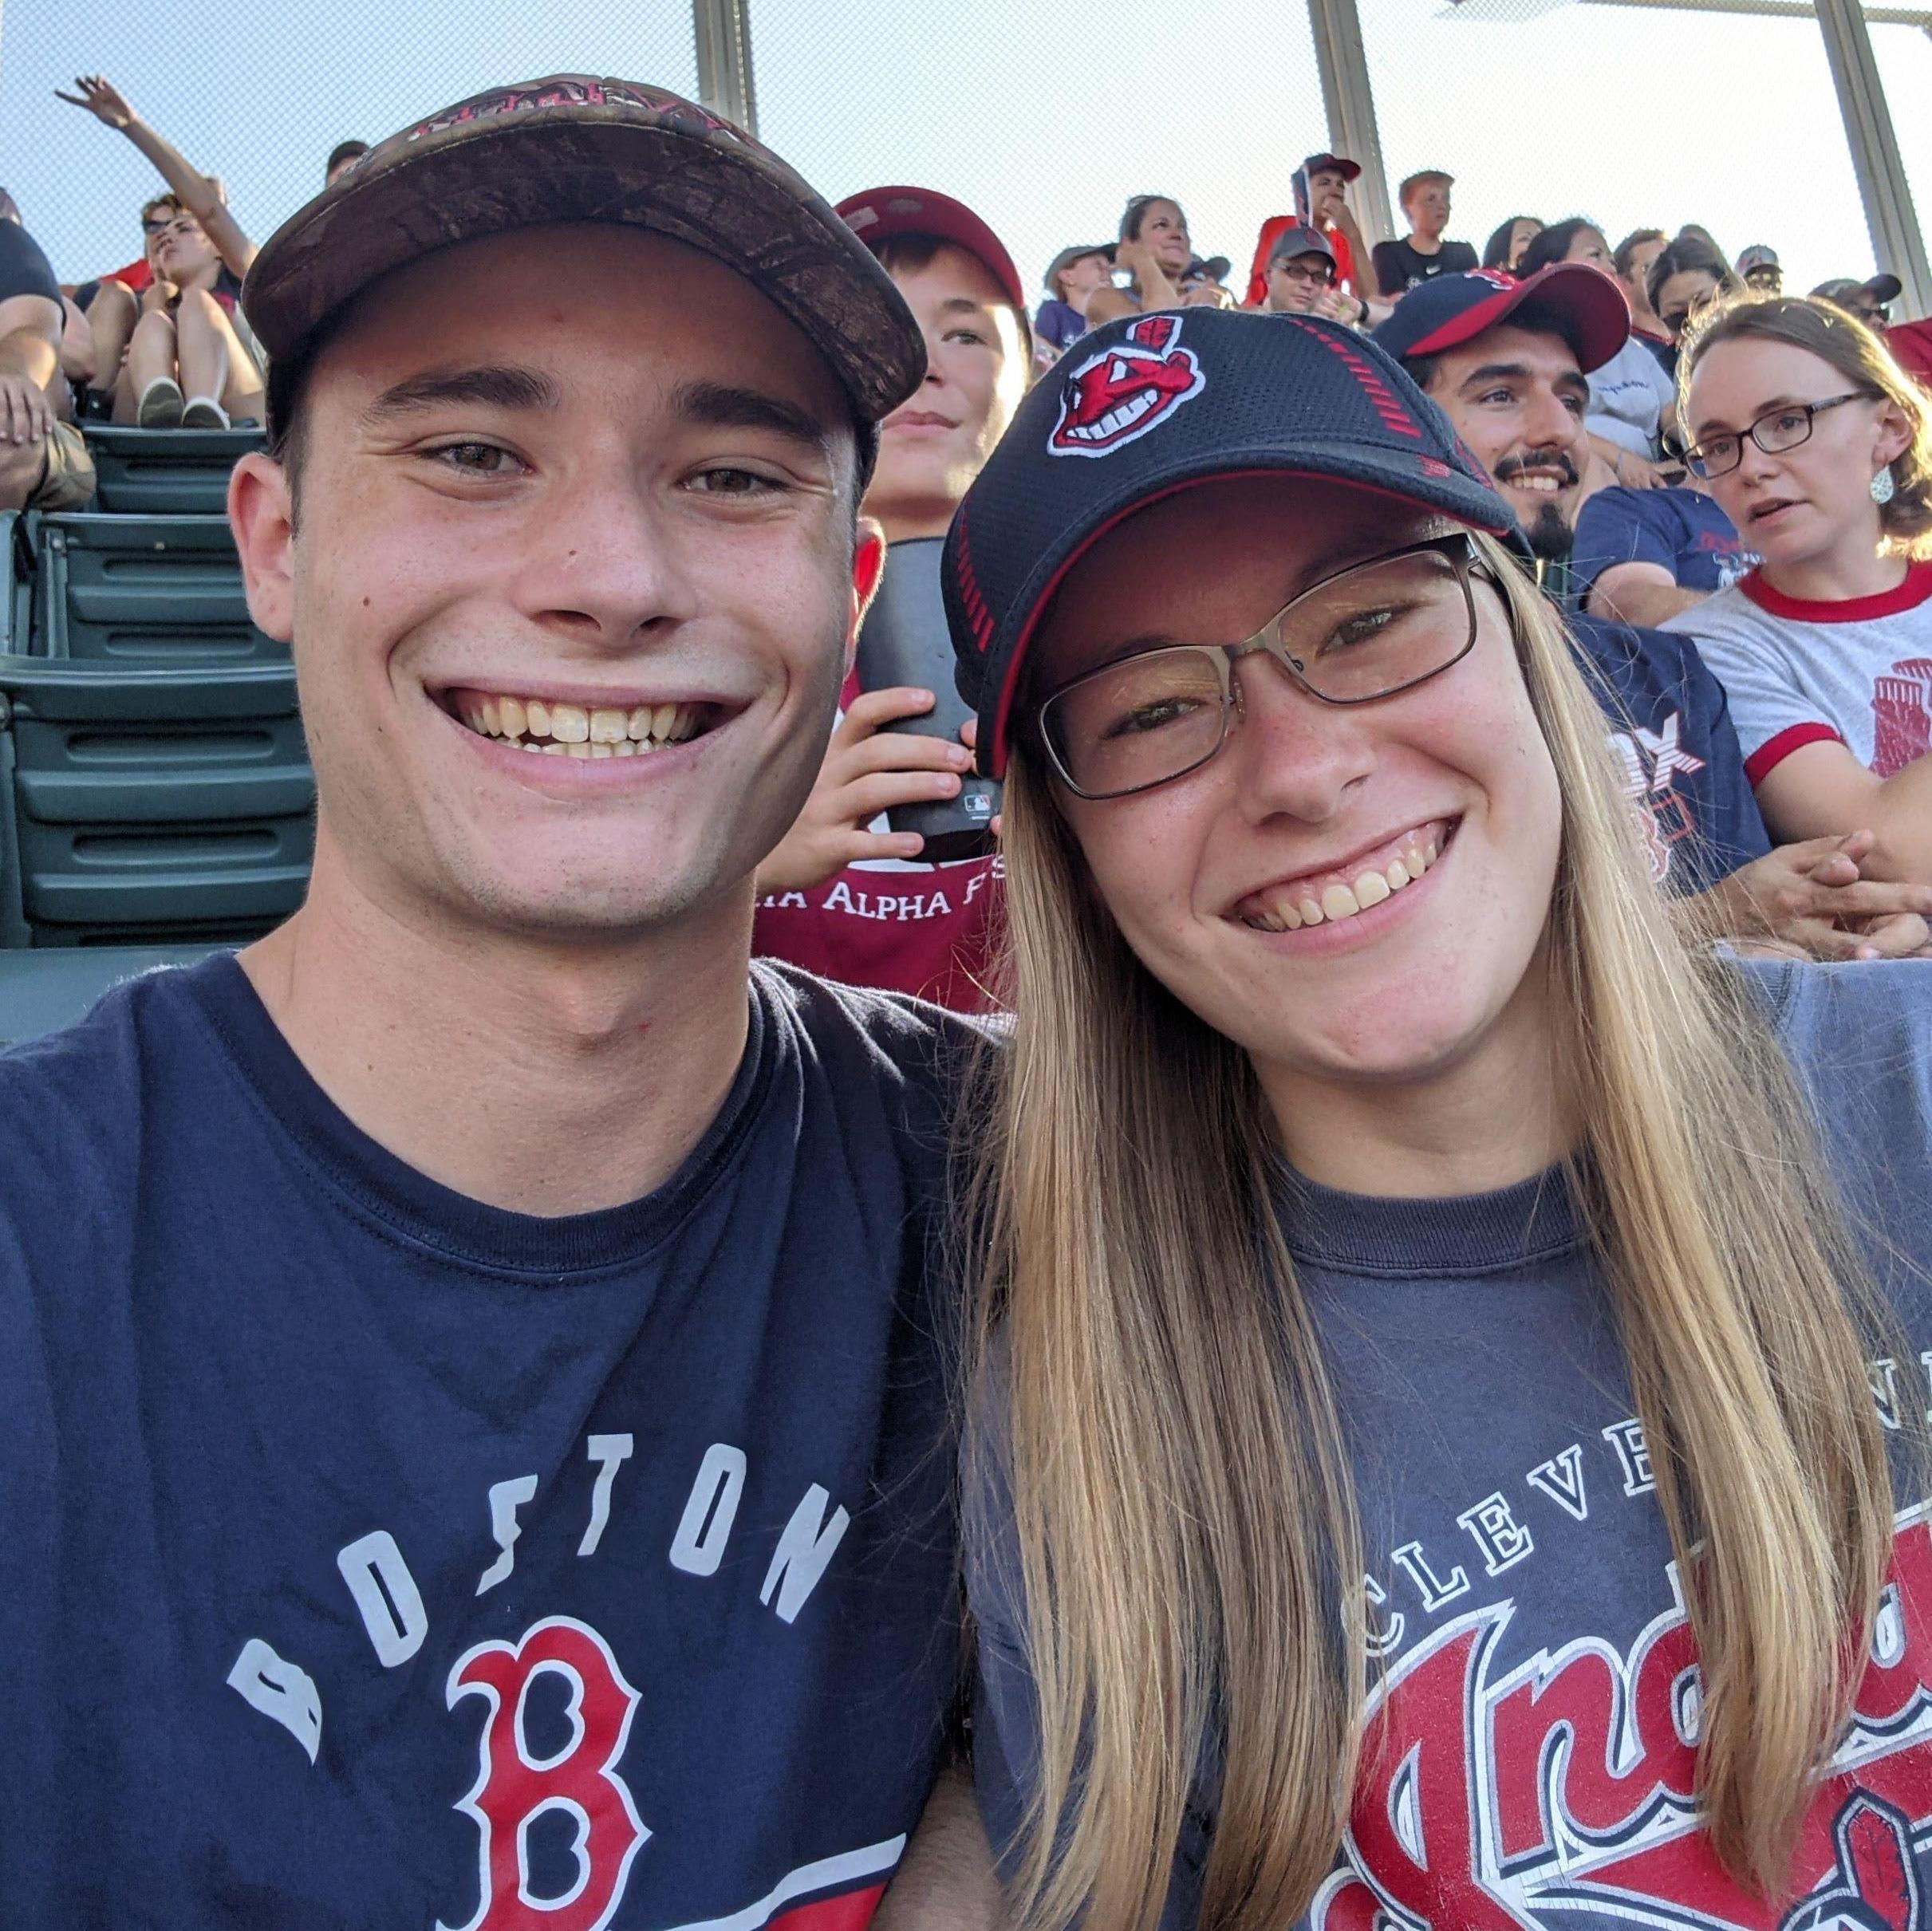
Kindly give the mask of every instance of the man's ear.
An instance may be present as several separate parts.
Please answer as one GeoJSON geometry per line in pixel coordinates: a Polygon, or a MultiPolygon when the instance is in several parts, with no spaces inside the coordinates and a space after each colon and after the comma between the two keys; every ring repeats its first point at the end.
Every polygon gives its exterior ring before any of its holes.
{"type": "Polygon", "coordinates": [[[873,518],[861,515],[857,520],[852,570],[852,606],[844,657],[845,670],[849,673],[855,660],[858,630],[881,578],[886,550],[885,538],[881,526],[873,518]]]}
{"type": "Polygon", "coordinates": [[[228,492],[228,515],[242,565],[250,613],[256,625],[270,636],[286,644],[293,639],[293,506],[290,478],[283,466],[264,455],[252,451],[241,457],[231,474],[228,492]]]}

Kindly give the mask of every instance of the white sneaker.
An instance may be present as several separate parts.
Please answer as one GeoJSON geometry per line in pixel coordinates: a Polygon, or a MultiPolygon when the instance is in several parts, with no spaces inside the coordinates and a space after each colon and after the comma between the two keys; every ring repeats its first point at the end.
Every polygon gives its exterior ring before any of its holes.
{"type": "Polygon", "coordinates": [[[180,426],[185,428],[227,430],[231,425],[228,413],[215,399],[203,396],[194,397],[186,402],[179,419],[180,426]]]}
{"type": "Polygon", "coordinates": [[[179,427],[184,412],[183,392],[175,380],[164,376],[151,381],[144,389],[137,406],[137,425],[145,429],[179,427]]]}

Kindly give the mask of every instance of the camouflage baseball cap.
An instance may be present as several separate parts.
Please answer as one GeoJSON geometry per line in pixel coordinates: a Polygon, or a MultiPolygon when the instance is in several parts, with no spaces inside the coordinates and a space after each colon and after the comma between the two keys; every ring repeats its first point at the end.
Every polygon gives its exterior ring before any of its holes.
{"type": "Polygon", "coordinates": [[[495,89],[457,104],[376,144],[268,238],[246,277],[241,305],[270,358],[269,410],[276,420],[292,380],[347,303],[381,275],[449,245],[527,227],[579,219],[639,226],[704,250],[749,278],[804,333],[830,363],[862,422],[878,422],[917,388],[927,365],[922,333],[885,270],[826,203],[788,165],[724,119],[660,88],[615,79],[566,74],[495,89]]]}

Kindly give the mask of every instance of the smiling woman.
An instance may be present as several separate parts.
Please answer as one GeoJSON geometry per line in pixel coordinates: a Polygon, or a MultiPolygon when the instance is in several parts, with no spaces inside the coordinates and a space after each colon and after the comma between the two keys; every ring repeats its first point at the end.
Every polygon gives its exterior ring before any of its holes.
{"type": "MultiPolygon", "coordinates": [[[[1891,1157],[1932,1168],[1932,1088],[1922,1066],[1932,987],[1875,967],[1854,995],[1800,970],[1759,979],[1684,948],[1638,872],[1599,716],[1551,612],[1496,540],[1512,514],[1395,362],[1331,324],[1191,315],[1162,344],[1198,380],[1102,468],[1052,455],[1062,395],[1031,400],[964,505],[948,549],[955,645],[993,770],[1005,774],[1014,1036],[973,1126],[983,1272],[968,1507],[969,1583],[981,1639],[976,1773],[1020,1922],[1027,1927],[1448,1924],[1615,1921],[1636,1889],[1674,1908],[1737,1884],[1784,1903],[1837,1880],[1816,1855],[1860,1773],[1817,1779],[1844,1735],[1891,1547],[1892,1494],[1865,1351],[1896,1324],[1932,1338],[1926,1283],[1895,1269],[1879,1304],[1817,1155],[1794,1061],[1855,1176],[1891,1157]],[[1676,1837],[1668,1870],[1634,1874],[1587,1846],[1668,1807],[1676,1837]],[[1645,1712],[1608,1801],[1597,1767],[1616,1724],[1604,1657],[1645,1712]],[[1875,1096],[1830,1086],[1851,1062],[1898,1066],[1875,1096]],[[1584,1655],[1546,1705],[1505,1693],[1584,1655]]],[[[1918,1208],[1884,1203],[1909,1251],[1918,1208]]]]}

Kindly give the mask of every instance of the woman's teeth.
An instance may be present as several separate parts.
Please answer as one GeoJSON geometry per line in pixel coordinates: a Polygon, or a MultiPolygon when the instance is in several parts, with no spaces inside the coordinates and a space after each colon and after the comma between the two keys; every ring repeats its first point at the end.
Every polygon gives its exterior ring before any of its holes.
{"type": "Polygon", "coordinates": [[[479,735],[518,743],[527,752],[585,759],[637,756],[696,735],[703,707],[694,703],[667,703],[626,709],[597,708],[507,695],[465,698],[458,715],[463,723],[479,735]]]}
{"type": "Polygon", "coordinates": [[[1339,922],[1379,904],[1421,876],[1439,858],[1442,840],[1437,827],[1410,835],[1399,854],[1382,868],[1362,866],[1348,882],[1335,878],[1317,889],[1310,882],[1291,882],[1256,894],[1241,916],[1242,922],[1253,929],[1269,932],[1291,931],[1319,924],[1339,922]]]}

